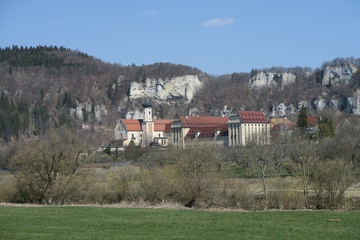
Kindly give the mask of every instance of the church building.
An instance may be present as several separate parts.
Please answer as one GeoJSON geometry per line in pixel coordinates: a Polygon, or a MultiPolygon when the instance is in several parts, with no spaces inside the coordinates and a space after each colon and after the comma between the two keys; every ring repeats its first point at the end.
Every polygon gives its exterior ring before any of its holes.
{"type": "Polygon", "coordinates": [[[135,145],[146,146],[154,145],[163,146],[167,146],[169,142],[171,135],[171,124],[173,120],[167,119],[153,119],[152,110],[152,105],[148,103],[143,103],[144,111],[144,119],[120,119],[115,128],[115,140],[122,141],[124,147],[128,146],[132,141],[135,145]]]}

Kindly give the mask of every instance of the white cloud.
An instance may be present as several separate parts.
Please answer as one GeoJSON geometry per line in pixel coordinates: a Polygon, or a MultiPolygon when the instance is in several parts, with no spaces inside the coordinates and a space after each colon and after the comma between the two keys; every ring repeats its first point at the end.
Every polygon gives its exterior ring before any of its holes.
{"type": "Polygon", "coordinates": [[[146,11],[144,14],[147,16],[151,17],[155,17],[159,15],[159,12],[157,11],[146,11]]]}
{"type": "Polygon", "coordinates": [[[223,26],[235,23],[235,19],[233,18],[227,17],[229,18],[217,18],[211,19],[202,23],[201,25],[204,27],[221,26],[223,26]]]}

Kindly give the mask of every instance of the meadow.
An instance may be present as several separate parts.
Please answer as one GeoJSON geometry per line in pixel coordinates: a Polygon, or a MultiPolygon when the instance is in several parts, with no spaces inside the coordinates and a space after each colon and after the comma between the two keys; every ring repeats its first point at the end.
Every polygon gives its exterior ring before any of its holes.
{"type": "Polygon", "coordinates": [[[211,211],[207,210],[128,208],[77,206],[41,206],[35,207],[13,206],[0,206],[0,239],[23,239],[50,239],[54,240],[61,239],[197,239],[348,239],[359,239],[360,233],[360,211],[257,211],[253,212],[247,211],[211,211]]]}

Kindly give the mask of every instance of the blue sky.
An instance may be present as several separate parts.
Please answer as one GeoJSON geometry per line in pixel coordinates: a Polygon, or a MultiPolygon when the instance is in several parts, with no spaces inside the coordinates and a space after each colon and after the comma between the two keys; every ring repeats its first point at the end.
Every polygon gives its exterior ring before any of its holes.
{"type": "Polygon", "coordinates": [[[168,62],[196,67],[208,73],[217,75],[236,72],[247,72],[254,68],[263,68],[275,66],[293,67],[298,66],[315,68],[320,67],[323,62],[338,57],[360,57],[360,1],[356,0],[244,0],[152,0],[105,0],[101,1],[81,0],[0,0],[0,47],[19,45],[25,46],[52,45],[62,46],[81,51],[107,62],[128,65],[134,63],[138,65],[160,62],[168,62]]]}

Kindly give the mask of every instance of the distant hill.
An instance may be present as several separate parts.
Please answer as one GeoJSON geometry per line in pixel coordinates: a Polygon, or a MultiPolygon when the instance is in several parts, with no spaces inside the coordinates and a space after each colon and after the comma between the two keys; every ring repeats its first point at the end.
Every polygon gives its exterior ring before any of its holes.
{"type": "Polygon", "coordinates": [[[173,118],[176,114],[185,115],[225,115],[232,109],[264,110],[271,116],[296,114],[299,104],[306,104],[316,115],[323,111],[328,111],[347,114],[360,114],[360,67],[360,60],[352,58],[338,58],[325,63],[321,68],[315,70],[299,67],[289,68],[275,67],[267,69],[255,69],[249,73],[231,73],[220,76],[211,76],[193,67],[168,63],[158,63],[140,66],[132,65],[109,64],[79,51],[53,46],[24,47],[12,46],[0,50],[0,136],[5,141],[11,141],[20,137],[40,134],[52,126],[67,125],[77,128],[95,128],[99,126],[112,129],[119,118],[138,116],[141,110],[141,103],[146,99],[153,103],[155,115],[162,118],[173,118]]]}

